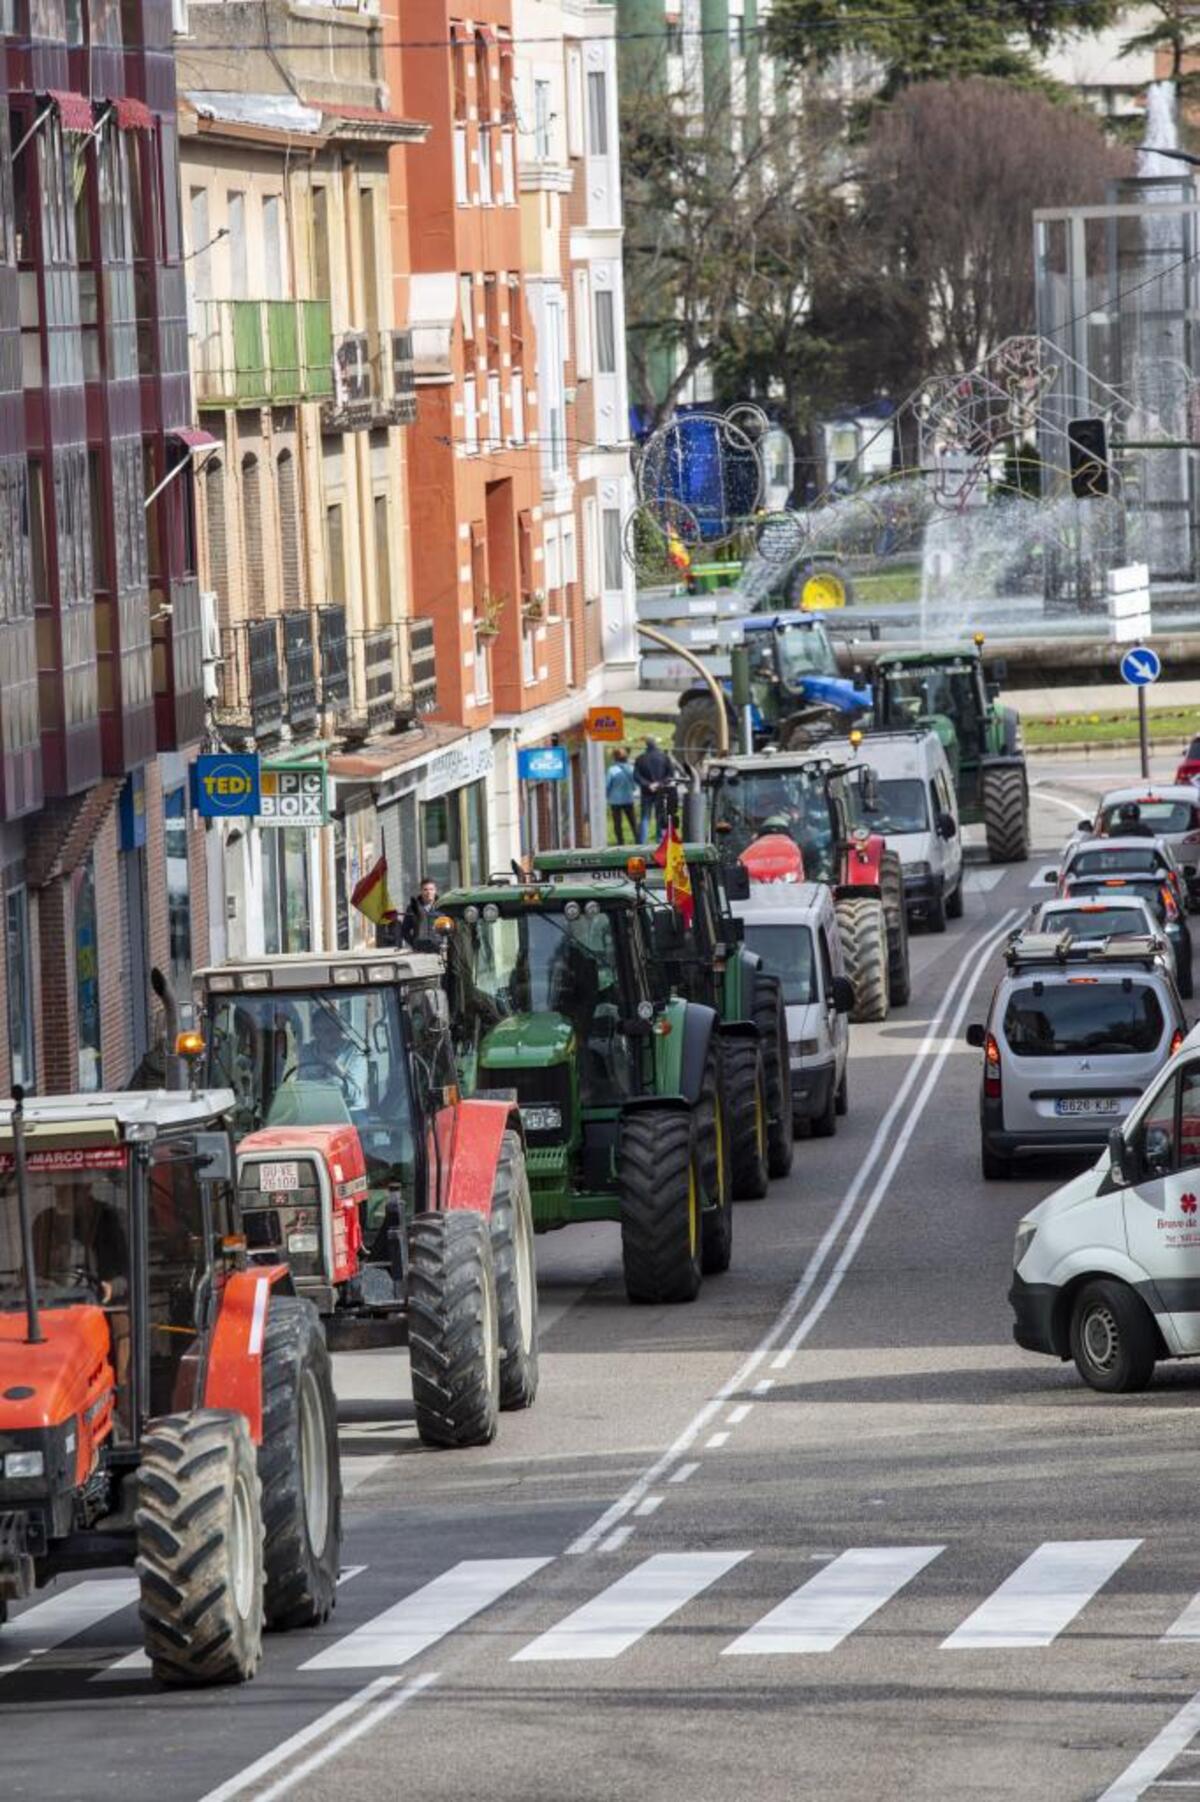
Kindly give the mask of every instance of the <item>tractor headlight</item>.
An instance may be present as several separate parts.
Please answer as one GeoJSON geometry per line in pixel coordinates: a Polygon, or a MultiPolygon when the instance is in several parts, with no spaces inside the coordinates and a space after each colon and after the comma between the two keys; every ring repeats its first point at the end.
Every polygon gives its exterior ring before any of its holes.
{"type": "Polygon", "coordinates": [[[1013,1268],[1017,1269],[1030,1248],[1036,1236],[1037,1228],[1034,1224],[1022,1222],[1018,1226],[1015,1237],[1013,1257],[1013,1268]]]}
{"type": "Polygon", "coordinates": [[[562,1126],[562,1109],[556,1106],[534,1105],[520,1108],[521,1117],[526,1130],[533,1132],[544,1132],[560,1130],[562,1126]]]}
{"type": "Polygon", "coordinates": [[[43,1450],[7,1453],[3,1461],[3,1474],[7,1480],[25,1480],[42,1478],[45,1474],[45,1462],[43,1450]]]}

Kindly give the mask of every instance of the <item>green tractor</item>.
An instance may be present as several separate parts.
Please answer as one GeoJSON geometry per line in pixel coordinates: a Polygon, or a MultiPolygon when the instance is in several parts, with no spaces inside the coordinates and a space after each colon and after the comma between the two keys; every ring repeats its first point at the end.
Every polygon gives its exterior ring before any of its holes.
{"type": "Polygon", "coordinates": [[[990,862],[999,863],[1025,860],[1029,847],[1029,801],[1027,768],[1021,742],[1019,714],[998,702],[998,684],[1003,675],[1003,663],[993,663],[988,680],[982,657],[982,635],[977,635],[972,646],[891,652],[877,660],[874,673],[874,727],[889,730],[928,726],[937,732],[953,770],[962,823],[984,825],[990,862]]]}
{"type": "MultiPolygon", "coordinates": [[[[767,1192],[768,1178],[787,1176],[792,1166],[794,1145],[789,1046],[781,983],[744,944],[744,923],[732,914],[719,854],[712,844],[688,843],[682,846],[691,882],[694,912],[691,926],[681,933],[677,954],[666,966],[675,992],[716,1011],[724,1089],[728,1102],[733,1188],[736,1198],[761,1198],[767,1192]]],[[[533,863],[537,874],[560,879],[587,873],[624,876],[630,865],[643,863],[620,847],[538,853],[533,863]]],[[[653,894],[665,891],[665,872],[649,860],[644,879],[653,894]]]]}
{"type": "Polygon", "coordinates": [[[461,1083],[467,1095],[514,1097],[522,1118],[536,1232],[599,1219],[619,1222],[626,1290],[631,1302],[670,1303],[694,1300],[704,1276],[728,1269],[732,1243],[731,1144],[715,1011],[671,992],[664,972],[680,950],[678,917],[623,874],[613,879],[528,880],[453,891],[438,903],[447,920],[446,974],[461,1083]]]}

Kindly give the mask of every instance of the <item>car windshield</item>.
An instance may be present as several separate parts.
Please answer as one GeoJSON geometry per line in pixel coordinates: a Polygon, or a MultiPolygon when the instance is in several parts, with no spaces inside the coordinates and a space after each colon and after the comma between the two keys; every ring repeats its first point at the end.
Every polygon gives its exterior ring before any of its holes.
{"type": "MultiPolygon", "coordinates": [[[[874,831],[888,836],[929,831],[928,793],[924,783],[916,778],[888,778],[877,781],[877,806],[869,812],[859,804],[856,808],[856,819],[874,831]]],[[[861,789],[855,784],[851,792],[861,797],[861,789]]]]}
{"type": "Polygon", "coordinates": [[[836,657],[825,630],[820,625],[805,626],[792,623],[778,630],[776,636],[781,677],[786,686],[795,687],[803,677],[813,675],[837,675],[836,657]]]}
{"type": "Polygon", "coordinates": [[[945,667],[900,667],[886,672],[887,716],[890,721],[909,719],[913,721],[934,714],[945,715],[957,723],[970,724],[978,719],[978,693],[975,671],[970,665],[945,667]]]}
{"type": "Polygon", "coordinates": [[[832,881],[835,851],[831,810],[823,781],[811,766],[787,770],[759,768],[734,772],[733,778],[719,781],[711,791],[711,824],[717,844],[726,858],[734,858],[757,836],[773,830],[791,837],[801,850],[807,880],[832,881]]]}
{"type": "Polygon", "coordinates": [[[1055,933],[1069,931],[1075,939],[1095,939],[1134,934],[1144,934],[1150,927],[1140,908],[1126,907],[1106,907],[1100,904],[1047,912],[1039,929],[1055,933]]]}
{"type": "Polygon", "coordinates": [[[1070,895],[1077,899],[1088,897],[1104,898],[1106,890],[1116,890],[1125,895],[1140,899],[1146,902],[1154,918],[1161,924],[1167,917],[1167,905],[1160,882],[1152,878],[1139,881],[1129,878],[1090,878],[1076,883],[1073,870],[1067,885],[1070,895]]]}
{"type": "Polygon", "coordinates": [[[1165,868],[1165,863],[1161,855],[1149,843],[1145,849],[1134,847],[1115,849],[1081,849],[1071,860],[1071,873],[1084,876],[1132,873],[1165,868]]]}
{"type": "Polygon", "coordinates": [[[1094,978],[1072,979],[1060,984],[1039,984],[1016,988],[1010,995],[1004,1016],[1003,1034],[1011,1050],[1021,1057],[1147,1055],[1157,1050],[1163,1035],[1164,1019],[1157,995],[1146,985],[1094,978]]]}
{"type": "Polygon", "coordinates": [[[817,1001],[814,951],[812,932],[807,925],[758,923],[747,919],[745,942],[750,951],[761,956],[766,969],[780,977],[784,1003],[792,1005],[806,1005],[817,1001]]]}
{"type": "MultiPolygon", "coordinates": [[[[39,1298],[46,1305],[87,1297],[95,1301],[120,1303],[128,1296],[129,1238],[127,1152],[112,1146],[89,1151],[30,1153],[27,1159],[27,1184],[39,1298]]],[[[0,1308],[7,1310],[23,1305],[23,1261],[12,1156],[0,1157],[0,1308]]]]}
{"type": "MultiPolygon", "coordinates": [[[[1195,824],[1199,809],[1191,802],[1183,800],[1163,800],[1159,801],[1143,801],[1137,804],[1137,821],[1142,826],[1152,828],[1155,833],[1167,836],[1183,834],[1195,824]]],[[[1127,804],[1114,804],[1103,810],[1101,817],[1102,831],[1117,836],[1124,825],[1121,818],[1122,806],[1127,804]]]]}
{"type": "Polygon", "coordinates": [[[209,1005],[209,1081],[232,1088],[236,1096],[235,1129],[238,1135],[268,1126],[354,1124],[359,1130],[371,1186],[411,1186],[414,1176],[415,1147],[411,1098],[396,989],[390,986],[365,991],[333,990],[211,995],[209,1005]]]}

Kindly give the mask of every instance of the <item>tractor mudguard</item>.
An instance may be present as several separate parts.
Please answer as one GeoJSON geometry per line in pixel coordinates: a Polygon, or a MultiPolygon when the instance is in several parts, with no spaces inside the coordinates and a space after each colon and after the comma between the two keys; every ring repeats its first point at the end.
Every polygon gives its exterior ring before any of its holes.
{"type": "Polygon", "coordinates": [[[836,891],[852,890],[858,895],[879,890],[881,885],[881,859],[887,843],[880,834],[871,834],[863,837],[855,837],[844,853],[836,891]]]}
{"type": "Polygon", "coordinates": [[[718,1019],[715,1029],[720,1039],[740,1039],[757,1043],[760,1036],[758,1028],[753,1019],[718,1019]]]}
{"type": "Polygon", "coordinates": [[[261,1364],[271,1290],[294,1294],[288,1265],[276,1264],[235,1272],[225,1283],[207,1359],[202,1407],[240,1412],[246,1419],[254,1445],[262,1444],[263,1421],[261,1364]]]}
{"type": "Polygon", "coordinates": [[[690,1107],[700,1100],[705,1068],[717,1020],[716,1011],[699,1003],[690,1003],[686,1007],[683,1023],[682,1044],[678,1075],[678,1091],[690,1107]]]}
{"type": "Polygon", "coordinates": [[[980,771],[990,768],[1011,767],[1019,767],[1026,779],[1026,786],[1028,788],[1026,759],[1022,753],[1015,752],[989,753],[983,755],[979,763],[980,771]]]}
{"type": "Polygon", "coordinates": [[[519,1111],[508,1101],[475,1097],[439,1111],[436,1126],[447,1167],[444,1206],[445,1211],[474,1211],[490,1218],[502,1139],[506,1130],[515,1130],[525,1142],[519,1111]]]}
{"type": "Polygon", "coordinates": [[[870,687],[859,688],[853,681],[843,678],[812,675],[801,678],[799,693],[806,702],[824,705],[846,714],[857,714],[870,709],[873,703],[873,694],[870,687]]]}

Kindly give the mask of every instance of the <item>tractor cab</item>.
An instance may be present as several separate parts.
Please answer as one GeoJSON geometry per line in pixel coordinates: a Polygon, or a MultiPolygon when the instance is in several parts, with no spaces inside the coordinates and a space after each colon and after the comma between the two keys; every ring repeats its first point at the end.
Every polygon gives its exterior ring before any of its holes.
{"type": "Polygon", "coordinates": [[[749,615],[742,621],[743,637],[748,654],[751,685],[776,685],[786,695],[793,698],[805,695],[807,683],[813,678],[837,678],[839,673],[836,654],[825,621],[811,615],[782,613],[770,615],[749,615]]]}
{"type": "Polygon", "coordinates": [[[839,850],[850,838],[853,813],[849,784],[861,778],[834,764],[827,755],[769,753],[718,760],[709,763],[704,778],[712,837],[722,859],[735,864],[752,843],[765,835],[783,833],[799,847],[807,879],[832,884],[837,880],[839,850]]]}

